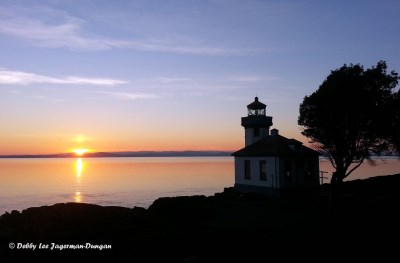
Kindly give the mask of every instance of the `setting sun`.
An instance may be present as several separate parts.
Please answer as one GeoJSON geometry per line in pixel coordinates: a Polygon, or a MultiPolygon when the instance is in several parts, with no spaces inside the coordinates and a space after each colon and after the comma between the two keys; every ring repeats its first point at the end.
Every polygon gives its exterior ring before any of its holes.
{"type": "Polygon", "coordinates": [[[85,153],[89,151],[88,149],[73,149],[73,152],[80,156],[81,156],[85,153]]]}

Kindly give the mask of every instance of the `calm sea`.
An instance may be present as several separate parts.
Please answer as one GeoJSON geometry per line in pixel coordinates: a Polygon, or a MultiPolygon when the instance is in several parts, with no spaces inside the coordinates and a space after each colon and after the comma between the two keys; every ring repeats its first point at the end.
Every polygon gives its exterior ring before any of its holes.
{"type": "MultiPolygon", "coordinates": [[[[194,195],[212,195],[234,185],[234,162],[232,157],[133,157],[131,158],[92,158],[6,159],[0,159],[0,215],[8,211],[16,210],[20,211],[29,207],[69,202],[82,202],[103,205],[112,205],[130,207],[138,206],[147,207],[155,200],[160,197],[194,195]]],[[[349,180],[381,175],[400,173],[400,161],[390,158],[383,161],[378,161],[378,166],[363,165],[350,176],[349,180]]],[[[321,160],[319,169],[326,172],[324,182],[328,181],[333,170],[329,162],[321,160]]]]}

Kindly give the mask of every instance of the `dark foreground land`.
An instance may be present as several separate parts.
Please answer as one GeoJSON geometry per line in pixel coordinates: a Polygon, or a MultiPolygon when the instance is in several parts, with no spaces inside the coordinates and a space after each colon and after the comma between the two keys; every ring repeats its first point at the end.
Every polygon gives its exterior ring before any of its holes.
{"type": "Polygon", "coordinates": [[[63,260],[74,262],[265,262],[293,260],[305,262],[304,260],[315,262],[361,260],[374,260],[380,262],[397,261],[399,256],[400,228],[400,190],[400,174],[346,182],[342,190],[341,199],[333,211],[329,206],[327,190],[328,184],[321,191],[310,196],[294,196],[278,199],[249,193],[241,194],[228,187],[224,192],[209,197],[198,196],[167,198],[159,198],[147,209],[142,208],[104,207],[87,204],[70,203],[26,209],[21,212],[15,211],[0,216],[0,262],[51,262],[63,260]],[[109,249],[87,248],[86,243],[93,245],[112,245],[109,249]],[[60,249],[65,245],[81,245],[86,248],[67,248],[60,249]],[[28,248],[31,244],[38,246],[34,249],[28,248]],[[15,248],[9,248],[11,243],[15,244],[15,248]],[[28,246],[24,248],[17,248],[22,245],[28,246]],[[59,246],[52,249],[53,244],[59,246]]]}

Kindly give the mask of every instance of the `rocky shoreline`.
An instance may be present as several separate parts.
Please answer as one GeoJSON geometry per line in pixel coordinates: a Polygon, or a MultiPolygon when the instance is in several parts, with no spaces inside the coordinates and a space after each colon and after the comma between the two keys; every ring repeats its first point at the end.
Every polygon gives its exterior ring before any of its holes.
{"type": "Polygon", "coordinates": [[[245,262],[253,262],[259,260],[267,262],[271,258],[288,259],[292,257],[316,259],[316,255],[322,251],[332,259],[369,257],[370,255],[379,256],[381,260],[396,254],[400,228],[399,202],[400,198],[400,174],[396,174],[346,182],[343,187],[340,202],[334,210],[329,207],[328,196],[329,185],[324,185],[319,192],[309,196],[294,196],[278,199],[250,193],[239,193],[230,188],[211,196],[190,196],[159,198],[147,209],[139,207],[129,208],[76,203],[62,203],[49,206],[37,207],[3,214],[0,218],[0,250],[1,262],[52,261],[60,257],[73,260],[106,260],[110,262],[226,262],[241,260],[245,262]]]}

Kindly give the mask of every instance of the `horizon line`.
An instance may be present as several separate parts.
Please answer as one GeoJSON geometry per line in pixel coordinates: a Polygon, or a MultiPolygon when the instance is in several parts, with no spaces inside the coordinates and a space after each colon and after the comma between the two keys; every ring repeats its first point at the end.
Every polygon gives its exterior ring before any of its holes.
{"type": "Polygon", "coordinates": [[[157,151],[142,150],[138,151],[111,151],[109,152],[105,151],[87,152],[82,155],[79,155],[74,152],[55,153],[45,154],[4,154],[0,155],[0,158],[63,158],[78,157],[82,158],[86,157],[90,158],[91,157],[153,157],[151,156],[158,157],[169,157],[200,156],[231,156],[229,155],[235,151],[217,150],[169,150],[157,151]]]}

